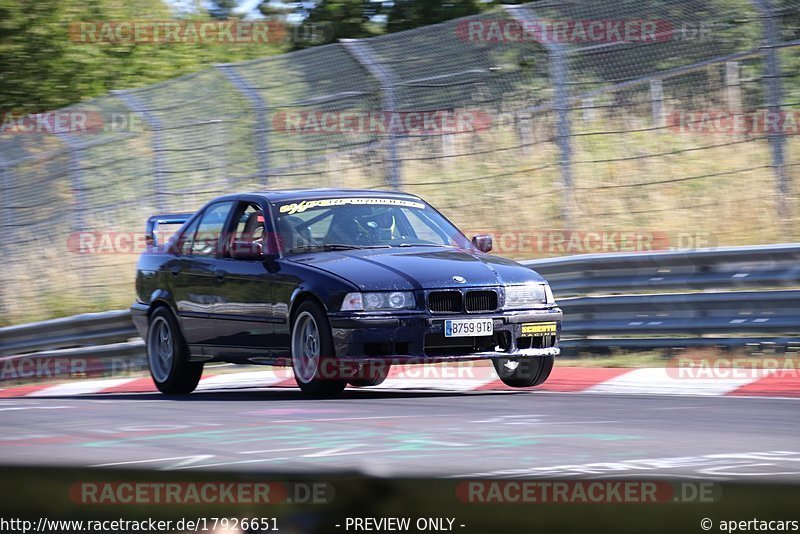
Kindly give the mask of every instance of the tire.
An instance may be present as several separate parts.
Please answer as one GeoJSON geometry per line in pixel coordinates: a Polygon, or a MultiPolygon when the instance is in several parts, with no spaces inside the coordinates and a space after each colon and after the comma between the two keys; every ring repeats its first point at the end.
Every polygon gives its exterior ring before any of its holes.
{"type": "Polygon", "coordinates": [[[201,377],[203,369],[203,362],[188,362],[189,351],[175,318],[168,309],[161,307],[153,312],[150,317],[146,344],[147,348],[148,365],[152,379],[159,391],[166,394],[179,395],[188,394],[195,390],[201,377]]]}
{"type": "Polygon", "coordinates": [[[312,301],[300,303],[292,323],[291,341],[292,367],[297,384],[304,393],[313,396],[333,396],[341,393],[347,385],[347,380],[342,378],[342,373],[336,361],[330,324],[326,315],[320,305],[312,301]]]}
{"type": "Polygon", "coordinates": [[[519,388],[538,386],[544,383],[548,378],[552,370],[554,362],[554,356],[550,356],[534,357],[515,359],[502,358],[493,360],[494,367],[499,377],[503,383],[510,387],[519,388]]]}
{"type": "Polygon", "coordinates": [[[376,364],[365,364],[358,370],[355,377],[349,379],[349,384],[355,387],[370,387],[382,384],[388,376],[391,364],[387,363],[380,363],[376,364]]]}

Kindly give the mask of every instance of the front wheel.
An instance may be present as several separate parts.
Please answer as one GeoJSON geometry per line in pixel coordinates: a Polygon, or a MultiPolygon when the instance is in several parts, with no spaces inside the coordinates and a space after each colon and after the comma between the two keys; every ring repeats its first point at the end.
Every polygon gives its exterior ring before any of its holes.
{"type": "Polygon", "coordinates": [[[300,388],[304,393],[315,396],[331,396],[341,393],[347,385],[347,380],[342,378],[342,371],[337,364],[334,351],[330,324],[321,306],[312,301],[307,301],[300,304],[293,322],[291,340],[292,365],[295,378],[300,388]]]}
{"type": "Polygon", "coordinates": [[[168,394],[189,394],[197,387],[203,371],[203,363],[193,362],[188,361],[189,351],[176,320],[170,311],[162,307],[154,311],[149,318],[149,325],[146,344],[149,370],[154,383],[159,391],[168,394]]]}
{"type": "Polygon", "coordinates": [[[538,386],[544,383],[548,378],[552,370],[554,363],[554,356],[531,357],[516,359],[502,358],[493,360],[494,367],[499,377],[503,383],[510,387],[519,388],[538,386]]]}
{"type": "Polygon", "coordinates": [[[354,376],[349,379],[349,383],[355,387],[372,387],[382,384],[388,376],[391,365],[388,363],[368,363],[360,367],[354,376]]]}

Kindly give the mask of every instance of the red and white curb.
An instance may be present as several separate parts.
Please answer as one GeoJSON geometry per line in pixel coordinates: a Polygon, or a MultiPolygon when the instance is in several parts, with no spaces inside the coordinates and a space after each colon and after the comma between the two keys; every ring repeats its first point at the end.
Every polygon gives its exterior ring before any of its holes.
{"type": "MultiPolygon", "coordinates": [[[[555,367],[547,383],[530,390],[537,391],[619,394],[787,397],[800,397],[800,374],[796,371],[774,370],[750,370],[742,376],[720,376],[716,377],[694,376],[673,368],[643,368],[639,369],[555,367]]],[[[427,390],[453,392],[513,390],[500,382],[492,367],[450,368],[413,366],[393,369],[384,383],[368,390],[427,390]]],[[[58,384],[25,385],[0,389],[0,398],[17,397],[51,397],[156,392],[150,377],[143,378],[87,379],[58,384]]],[[[253,388],[297,388],[287,369],[239,372],[204,376],[196,390],[206,392],[253,388]]]]}

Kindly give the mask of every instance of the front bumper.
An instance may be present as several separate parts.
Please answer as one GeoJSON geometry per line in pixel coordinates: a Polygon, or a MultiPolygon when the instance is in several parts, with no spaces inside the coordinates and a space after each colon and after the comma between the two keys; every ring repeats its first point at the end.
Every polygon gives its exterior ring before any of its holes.
{"type": "Polygon", "coordinates": [[[336,354],[339,359],[390,361],[401,363],[477,360],[481,359],[560,356],[559,343],[563,313],[558,307],[544,309],[483,314],[435,315],[424,312],[390,315],[378,315],[333,313],[329,314],[336,354]],[[448,319],[492,319],[494,324],[494,335],[490,337],[446,338],[444,334],[444,322],[448,319]],[[533,337],[523,335],[521,326],[539,323],[557,323],[557,333],[551,336],[533,337]]]}

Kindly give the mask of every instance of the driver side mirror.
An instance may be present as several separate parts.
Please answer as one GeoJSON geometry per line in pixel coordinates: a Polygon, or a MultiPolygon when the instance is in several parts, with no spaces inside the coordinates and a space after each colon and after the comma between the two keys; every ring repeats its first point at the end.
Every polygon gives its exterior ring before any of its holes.
{"type": "Polygon", "coordinates": [[[258,261],[266,259],[263,249],[262,243],[249,241],[240,241],[238,240],[233,242],[231,253],[231,257],[236,260],[253,261],[258,261]]]}
{"type": "Polygon", "coordinates": [[[476,248],[482,252],[487,253],[492,251],[493,245],[493,240],[491,235],[475,235],[472,239],[472,243],[476,248]]]}

